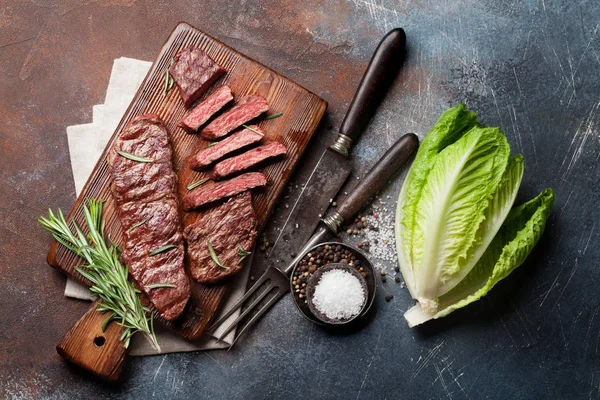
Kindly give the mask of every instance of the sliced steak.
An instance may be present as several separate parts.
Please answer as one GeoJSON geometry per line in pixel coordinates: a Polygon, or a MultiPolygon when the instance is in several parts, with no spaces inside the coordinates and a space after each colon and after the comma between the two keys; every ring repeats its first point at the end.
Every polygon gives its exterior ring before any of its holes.
{"type": "Polygon", "coordinates": [[[229,197],[231,197],[253,188],[264,186],[267,184],[267,179],[264,174],[257,172],[251,172],[239,176],[229,180],[216,183],[196,189],[183,198],[183,206],[186,211],[229,197]]]}
{"type": "Polygon", "coordinates": [[[273,142],[257,147],[237,156],[224,160],[215,165],[211,176],[215,179],[219,179],[245,170],[266,160],[286,153],[286,147],[278,142],[273,142]]]}
{"type": "Polygon", "coordinates": [[[181,222],[178,210],[178,203],[176,195],[176,177],[172,165],[172,156],[167,129],[161,119],[155,115],[142,115],[132,120],[119,134],[108,156],[113,181],[111,187],[123,231],[124,247],[122,258],[128,267],[131,275],[166,320],[173,320],[181,314],[190,296],[190,285],[184,269],[184,249],[181,222]],[[149,162],[141,162],[132,160],[118,153],[120,151],[153,160],[149,162]],[[165,245],[175,246],[165,251],[150,257],[151,252],[165,245]],[[176,286],[171,288],[152,288],[148,285],[166,283],[176,286]]]}
{"type": "Polygon", "coordinates": [[[188,107],[206,91],[214,81],[227,72],[213,60],[203,51],[197,48],[190,47],[182,50],[175,56],[173,63],[168,70],[170,74],[179,88],[180,94],[184,103],[185,107],[188,107]]]}
{"type": "Polygon", "coordinates": [[[254,118],[267,111],[269,107],[265,98],[257,95],[251,95],[243,97],[229,110],[221,115],[200,131],[202,137],[212,140],[217,139],[226,135],[231,131],[254,118]]]}
{"type": "Polygon", "coordinates": [[[252,207],[252,197],[250,192],[245,192],[210,210],[197,221],[185,229],[184,234],[187,244],[188,257],[190,261],[190,271],[193,278],[201,283],[212,283],[238,272],[243,266],[240,255],[240,246],[246,251],[251,251],[257,234],[255,230],[256,222],[255,213],[252,207]],[[213,249],[221,266],[217,265],[209,253],[208,246],[209,241],[213,249]]]}
{"type": "Polygon", "coordinates": [[[196,155],[191,158],[189,162],[190,168],[197,170],[204,168],[227,155],[259,141],[263,138],[264,134],[259,127],[254,125],[249,129],[244,129],[234,134],[219,142],[214,143],[211,146],[199,151],[196,155]]]}
{"type": "Polygon", "coordinates": [[[196,106],[182,119],[178,125],[190,133],[195,132],[215,114],[234,98],[233,97],[229,86],[222,86],[196,106]]]}

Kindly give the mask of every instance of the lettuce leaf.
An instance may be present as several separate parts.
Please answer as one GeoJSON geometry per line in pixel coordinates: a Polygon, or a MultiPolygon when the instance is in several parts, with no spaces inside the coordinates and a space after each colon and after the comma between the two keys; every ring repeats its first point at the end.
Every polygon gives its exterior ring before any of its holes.
{"type": "Polygon", "coordinates": [[[464,275],[460,273],[466,269],[469,250],[477,243],[479,228],[485,219],[487,210],[493,195],[497,190],[501,182],[509,159],[510,150],[507,140],[498,128],[473,128],[456,142],[446,148],[438,155],[422,190],[420,199],[415,212],[413,231],[413,260],[419,267],[413,269],[416,297],[420,302],[433,301],[457,285],[464,275]]]}
{"type": "MultiPolygon", "coordinates": [[[[421,196],[421,189],[423,188],[433,164],[433,161],[441,151],[459,139],[467,132],[473,128],[479,126],[475,112],[466,111],[464,103],[445,111],[420,145],[419,150],[400,193],[396,215],[396,234],[404,240],[396,242],[402,272],[405,277],[412,276],[413,256],[412,249],[413,231],[411,230],[414,225],[415,210],[421,196]]],[[[408,286],[409,291],[413,294],[413,286],[408,286]]]]}

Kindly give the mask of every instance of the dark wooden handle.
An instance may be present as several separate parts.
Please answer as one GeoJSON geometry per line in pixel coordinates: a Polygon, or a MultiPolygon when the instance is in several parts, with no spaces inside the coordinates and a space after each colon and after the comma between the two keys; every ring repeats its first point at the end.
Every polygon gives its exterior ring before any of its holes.
{"type": "Polygon", "coordinates": [[[340,132],[355,141],[363,131],[391,84],[404,60],[406,40],[405,32],[400,28],[396,28],[387,33],[376,49],[364,74],[340,128],[340,132]]]}
{"type": "Polygon", "coordinates": [[[97,311],[98,305],[95,301],[85,314],[70,328],[57,345],[57,351],[62,357],[107,381],[114,382],[119,381],[126,353],[126,349],[120,338],[124,328],[113,322],[109,324],[106,330],[102,333],[102,325],[108,317],[108,313],[103,314],[97,311]]]}
{"type": "Polygon", "coordinates": [[[400,167],[406,163],[418,147],[418,138],[414,133],[410,133],[403,136],[391,147],[386,152],[359,183],[350,191],[348,196],[339,204],[336,210],[347,224],[356,215],[364,203],[365,203],[374,195],[381,190],[391,177],[400,167]]]}

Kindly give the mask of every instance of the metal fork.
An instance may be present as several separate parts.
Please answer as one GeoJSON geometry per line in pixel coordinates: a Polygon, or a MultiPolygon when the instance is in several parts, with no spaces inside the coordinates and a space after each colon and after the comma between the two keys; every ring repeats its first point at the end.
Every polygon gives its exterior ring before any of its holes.
{"type": "Polygon", "coordinates": [[[220,336],[217,340],[221,340],[244,318],[254,311],[263,300],[268,299],[266,303],[243,327],[236,335],[229,348],[231,348],[238,338],[274,304],[291,289],[289,277],[297,263],[301,260],[307,251],[318,244],[323,242],[329,237],[336,234],[342,224],[352,220],[364,203],[383,188],[393,174],[412,156],[418,145],[418,137],[413,134],[406,134],[395,143],[388,150],[346,198],[342,200],[334,211],[331,206],[327,217],[323,219],[313,235],[299,252],[293,261],[283,271],[271,265],[260,278],[236,304],[226,313],[211,325],[208,331],[212,331],[234,313],[242,307],[244,303],[254,295],[260,293],[259,295],[220,336]],[[264,287],[261,292],[258,290],[264,287]]]}
{"type": "Polygon", "coordinates": [[[265,272],[237,303],[231,307],[232,308],[212,324],[208,331],[212,331],[230,317],[233,313],[242,308],[244,303],[257,293],[260,293],[257,297],[227,328],[216,340],[220,341],[235,328],[240,321],[257,308],[260,303],[266,299],[269,299],[264,305],[237,333],[229,348],[230,349],[241,335],[269,309],[274,304],[290,290],[290,286],[288,273],[270,265],[265,272]],[[263,290],[259,292],[262,287],[263,290]]]}

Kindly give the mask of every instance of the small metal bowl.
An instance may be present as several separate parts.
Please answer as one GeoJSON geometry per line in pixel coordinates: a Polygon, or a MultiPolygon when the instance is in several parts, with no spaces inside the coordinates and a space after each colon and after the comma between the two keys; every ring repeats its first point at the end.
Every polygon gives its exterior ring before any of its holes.
{"type": "Polygon", "coordinates": [[[313,315],[322,322],[329,324],[339,325],[349,323],[361,315],[367,305],[368,291],[366,280],[355,267],[340,263],[330,263],[316,270],[308,281],[306,288],[306,304],[313,315]],[[364,292],[365,296],[362,304],[358,313],[350,318],[342,319],[333,319],[328,317],[319,311],[313,302],[314,294],[316,288],[324,273],[334,270],[339,270],[344,271],[352,275],[359,281],[360,285],[364,292]]]}
{"type": "MultiPolygon", "coordinates": [[[[325,327],[336,328],[340,328],[352,326],[359,326],[367,320],[376,296],[376,272],[370,261],[367,258],[360,250],[353,246],[339,242],[325,242],[314,246],[303,254],[302,258],[307,254],[316,250],[322,246],[328,245],[335,246],[342,246],[342,248],[350,250],[355,253],[356,257],[366,272],[366,277],[363,278],[360,274],[358,274],[366,284],[366,300],[362,310],[358,315],[348,320],[336,321],[331,321],[317,317],[313,312],[306,299],[299,299],[294,292],[294,288],[292,281],[299,263],[295,265],[290,278],[290,283],[292,290],[292,296],[294,304],[304,317],[315,324],[325,327]]],[[[333,263],[321,267],[314,273],[311,279],[320,271],[333,263]]],[[[307,293],[310,281],[307,285],[307,293]]]]}

